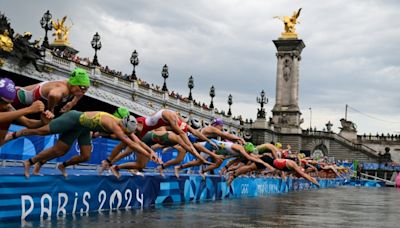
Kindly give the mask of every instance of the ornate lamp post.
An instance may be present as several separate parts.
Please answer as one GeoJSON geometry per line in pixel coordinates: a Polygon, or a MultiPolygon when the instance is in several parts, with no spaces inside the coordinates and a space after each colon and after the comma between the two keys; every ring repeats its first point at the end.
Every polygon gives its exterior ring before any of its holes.
{"type": "Polygon", "coordinates": [[[130,77],[131,82],[133,80],[137,80],[135,69],[135,68],[139,63],[138,54],[136,50],[135,49],[132,53],[130,60],[130,61],[133,66],[133,71],[131,76],[130,77]]]}
{"type": "Polygon", "coordinates": [[[209,94],[211,98],[211,102],[209,107],[212,109],[214,108],[213,101],[214,96],[215,98],[215,89],[213,85],[210,89],[210,90],[209,94]]]}
{"type": "Polygon", "coordinates": [[[265,118],[266,116],[266,114],[264,108],[264,104],[267,104],[268,102],[268,97],[267,99],[264,91],[263,89],[260,94],[260,95],[261,96],[256,98],[257,103],[259,103],[261,107],[262,108],[258,109],[257,117],[260,118],[265,118]]]}
{"type": "Polygon", "coordinates": [[[101,42],[100,41],[100,36],[97,31],[96,33],[93,37],[92,41],[91,42],[92,47],[95,49],[95,54],[93,59],[92,64],[96,66],[100,66],[100,65],[97,58],[97,50],[100,50],[102,46],[101,42]]]}
{"type": "Polygon", "coordinates": [[[188,98],[189,100],[193,100],[191,91],[194,87],[194,81],[192,76],[190,76],[189,79],[188,83],[188,87],[190,90],[189,96],[188,98]]]}
{"type": "Polygon", "coordinates": [[[310,115],[310,131],[312,131],[312,109],[313,108],[309,107],[310,115]]]}
{"type": "Polygon", "coordinates": [[[44,40],[42,44],[42,48],[43,47],[49,48],[48,35],[48,31],[51,31],[53,28],[51,20],[52,16],[48,9],[44,14],[40,21],[41,26],[45,31],[45,36],[44,40]]]}
{"type": "Polygon", "coordinates": [[[162,89],[162,91],[168,91],[166,84],[166,79],[168,78],[169,74],[168,70],[168,66],[165,64],[163,67],[161,74],[164,79],[164,83],[162,89]]]}
{"type": "Polygon", "coordinates": [[[230,94],[229,93],[228,100],[229,109],[227,114],[229,115],[227,116],[231,116],[232,115],[231,110],[231,106],[233,103],[232,99],[232,95],[230,94]]]}

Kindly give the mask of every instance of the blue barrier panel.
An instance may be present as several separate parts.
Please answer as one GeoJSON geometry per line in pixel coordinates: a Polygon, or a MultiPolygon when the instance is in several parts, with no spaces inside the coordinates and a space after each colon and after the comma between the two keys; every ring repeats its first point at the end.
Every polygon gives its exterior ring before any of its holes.
{"type": "Polygon", "coordinates": [[[366,170],[376,170],[381,169],[379,170],[394,171],[400,171],[400,165],[396,164],[388,163],[380,163],[382,164],[374,163],[363,163],[363,169],[366,170]]]}
{"type": "MultiPolygon", "coordinates": [[[[278,178],[256,178],[240,177],[234,180],[231,186],[227,186],[224,178],[219,176],[208,176],[204,181],[199,175],[182,175],[178,180],[173,176],[162,177],[154,174],[150,174],[143,177],[124,175],[118,180],[113,176],[97,176],[94,171],[79,170],[70,173],[75,173],[66,179],[59,175],[33,176],[27,180],[23,175],[0,174],[0,220],[17,219],[21,218],[29,220],[43,218],[60,216],[73,213],[83,213],[120,208],[141,208],[155,205],[230,198],[253,197],[265,196],[270,194],[311,189],[316,187],[303,179],[296,179],[288,178],[284,181],[278,178]]],[[[334,180],[319,180],[322,187],[333,187],[344,184],[345,179],[336,179],[334,180]]]]}
{"type": "MultiPolygon", "coordinates": [[[[53,146],[60,136],[56,135],[49,135],[47,136],[34,136],[22,137],[11,141],[1,147],[0,148],[0,159],[11,160],[25,160],[30,158],[41,152],[43,150],[53,146]]],[[[113,149],[120,141],[107,138],[96,138],[92,140],[93,144],[93,148],[90,160],[85,164],[92,164],[96,165],[101,164],[101,161],[106,159],[111,153],[113,149]]],[[[75,141],[70,150],[65,156],[51,160],[51,162],[62,162],[67,160],[74,156],[79,155],[80,151],[77,142],[75,141]]],[[[178,153],[176,149],[171,149],[163,153],[161,149],[156,150],[159,157],[165,162],[170,160],[176,157],[178,153]]],[[[119,164],[136,160],[136,156],[133,152],[133,154],[116,163],[119,164]]],[[[188,153],[185,157],[182,163],[186,163],[190,161],[194,160],[194,156],[188,153]]],[[[23,127],[16,125],[10,125],[10,131],[17,131],[23,128],[23,127]]],[[[148,168],[154,168],[158,165],[151,161],[147,165],[148,168]]],[[[191,170],[199,170],[199,167],[192,167],[191,170]]]]}
{"type": "Polygon", "coordinates": [[[385,182],[381,181],[369,180],[346,180],[344,183],[344,185],[354,186],[365,187],[384,187],[386,186],[385,182]]]}

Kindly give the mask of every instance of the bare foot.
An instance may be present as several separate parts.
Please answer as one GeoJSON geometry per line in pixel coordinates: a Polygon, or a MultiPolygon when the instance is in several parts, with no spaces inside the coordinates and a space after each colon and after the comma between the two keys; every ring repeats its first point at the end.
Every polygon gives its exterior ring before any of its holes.
{"type": "Polygon", "coordinates": [[[30,160],[27,160],[23,162],[24,170],[24,174],[26,178],[29,178],[30,176],[30,169],[31,165],[29,161],[30,160]]]}
{"type": "Polygon", "coordinates": [[[40,175],[40,172],[39,174],[42,164],[41,166],[40,162],[38,162],[34,165],[33,174],[34,175],[40,175]]]}
{"type": "Polygon", "coordinates": [[[206,173],[205,173],[202,171],[200,171],[199,174],[202,178],[204,181],[206,178],[206,173]]]}
{"type": "Polygon", "coordinates": [[[113,167],[110,167],[110,169],[114,176],[116,176],[117,179],[119,179],[121,175],[118,170],[117,170],[115,166],[111,166],[113,167]]]}
{"type": "Polygon", "coordinates": [[[162,166],[158,166],[157,168],[158,172],[159,170],[160,176],[165,177],[164,172],[163,174],[164,168],[163,170],[162,166]]]}
{"type": "Polygon", "coordinates": [[[227,182],[227,186],[230,186],[234,179],[234,175],[231,174],[228,178],[227,182]]]}
{"type": "Polygon", "coordinates": [[[129,169],[128,172],[132,173],[134,175],[140,176],[144,177],[144,173],[139,171],[136,169],[129,169]]]}
{"type": "Polygon", "coordinates": [[[179,175],[180,167],[179,166],[175,166],[174,168],[174,172],[177,179],[179,179],[179,175]]]}
{"type": "Polygon", "coordinates": [[[109,163],[105,160],[104,159],[101,163],[98,173],[100,175],[102,174],[104,170],[106,170],[110,168],[109,163]]]}
{"type": "Polygon", "coordinates": [[[65,179],[68,175],[66,171],[66,167],[62,164],[59,164],[57,167],[61,172],[65,179]]]}

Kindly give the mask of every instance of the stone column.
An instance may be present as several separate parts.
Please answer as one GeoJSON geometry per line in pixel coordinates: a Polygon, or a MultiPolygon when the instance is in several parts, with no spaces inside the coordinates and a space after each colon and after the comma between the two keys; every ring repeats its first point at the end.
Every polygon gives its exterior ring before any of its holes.
{"type": "Polygon", "coordinates": [[[299,88],[299,62],[301,59],[301,53],[305,45],[302,40],[296,39],[285,39],[281,38],[273,41],[277,49],[277,62],[276,97],[276,102],[272,111],[273,115],[273,122],[276,130],[281,133],[301,133],[300,125],[302,121],[300,118],[301,114],[298,104],[299,96],[298,98],[299,88]]]}

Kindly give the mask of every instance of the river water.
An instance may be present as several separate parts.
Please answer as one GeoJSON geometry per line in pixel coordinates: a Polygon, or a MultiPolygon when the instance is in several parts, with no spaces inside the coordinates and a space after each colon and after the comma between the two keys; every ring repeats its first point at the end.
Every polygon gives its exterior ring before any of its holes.
{"type": "Polygon", "coordinates": [[[86,216],[74,216],[70,215],[65,218],[33,222],[0,224],[7,227],[19,226],[28,227],[104,227],[169,227],[173,228],[182,227],[205,227],[209,228],[216,227],[344,227],[400,227],[400,190],[393,188],[340,187],[339,188],[321,189],[273,195],[262,198],[232,199],[213,202],[192,203],[140,210],[126,210],[90,214],[86,216]]]}

